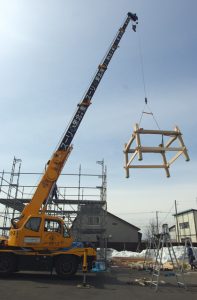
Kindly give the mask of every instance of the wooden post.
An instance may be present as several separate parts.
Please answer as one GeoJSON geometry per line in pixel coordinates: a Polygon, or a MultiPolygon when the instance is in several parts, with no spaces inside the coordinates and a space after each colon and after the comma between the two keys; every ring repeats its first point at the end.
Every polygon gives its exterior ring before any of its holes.
{"type": "Polygon", "coordinates": [[[137,125],[136,123],[135,128],[136,140],[138,151],[138,159],[140,162],[143,158],[142,159],[141,145],[140,134],[138,133],[139,129],[138,123],[137,125]]]}

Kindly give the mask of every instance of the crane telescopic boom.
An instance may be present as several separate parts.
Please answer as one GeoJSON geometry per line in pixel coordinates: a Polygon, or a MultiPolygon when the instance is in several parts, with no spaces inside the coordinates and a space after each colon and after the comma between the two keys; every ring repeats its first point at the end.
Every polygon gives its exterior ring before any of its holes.
{"type": "Polygon", "coordinates": [[[98,70],[84,96],[82,100],[78,105],[78,107],[57,149],[54,153],[46,168],[45,172],[39,183],[31,200],[29,204],[26,205],[21,215],[18,220],[12,221],[13,228],[20,228],[31,214],[38,214],[40,211],[43,212],[42,205],[47,203],[53,189],[58,178],[69,155],[72,149],[71,143],[84,116],[91,102],[91,100],[111,60],[130,21],[132,22],[132,29],[136,32],[136,26],[138,19],[137,15],[129,12],[125,21],[122,26],[118,31],[115,38],[112,43],[109,50],[105,56],[101,63],[98,67],[98,70]]]}

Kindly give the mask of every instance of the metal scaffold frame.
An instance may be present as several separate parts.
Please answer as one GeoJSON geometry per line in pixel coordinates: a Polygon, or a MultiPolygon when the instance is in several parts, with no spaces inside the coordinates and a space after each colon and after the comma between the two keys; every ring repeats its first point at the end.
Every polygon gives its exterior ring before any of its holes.
{"type": "Polygon", "coordinates": [[[21,167],[21,160],[14,157],[12,167],[10,174],[10,178],[8,182],[5,178],[5,173],[4,171],[2,172],[0,190],[0,196],[3,192],[7,197],[7,201],[4,202],[3,222],[2,231],[2,235],[6,235],[6,233],[9,227],[10,219],[11,217],[14,218],[16,209],[16,200],[18,196],[19,182],[20,173],[21,167]],[[3,183],[7,183],[7,187],[6,191],[2,188],[6,185],[3,183]]]}
{"type": "MultiPolygon", "coordinates": [[[[105,231],[107,202],[106,192],[107,188],[107,171],[104,165],[104,160],[96,162],[101,166],[101,173],[97,174],[92,174],[82,173],[82,169],[80,165],[78,173],[70,174],[62,174],[59,179],[56,192],[52,194],[47,206],[47,213],[51,215],[58,215],[64,218],[66,226],[70,229],[72,226],[75,219],[79,219],[79,225],[76,237],[78,240],[82,240],[80,231],[81,227],[80,220],[80,212],[86,209],[86,206],[91,207],[93,212],[95,207],[99,207],[102,212],[100,223],[100,231],[96,232],[100,235],[100,240],[103,240],[103,235],[105,231]],[[67,182],[72,181],[72,184],[68,183],[67,186],[64,185],[65,177],[67,182]]],[[[21,172],[21,160],[14,158],[11,171],[12,172],[6,172],[4,171],[0,172],[0,204],[2,208],[0,211],[0,228],[2,236],[7,236],[10,228],[10,223],[11,219],[17,217],[22,211],[24,207],[31,199],[36,185],[24,185],[18,184],[22,177],[27,183],[27,177],[32,181],[33,176],[43,175],[40,173],[25,173],[21,172]]]]}

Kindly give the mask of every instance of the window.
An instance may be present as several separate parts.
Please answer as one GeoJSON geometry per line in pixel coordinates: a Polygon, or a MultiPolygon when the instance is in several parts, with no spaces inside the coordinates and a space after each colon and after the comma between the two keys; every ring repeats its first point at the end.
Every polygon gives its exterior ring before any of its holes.
{"type": "Polygon", "coordinates": [[[70,236],[69,233],[69,232],[65,225],[64,224],[63,231],[63,235],[65,238],[70,236]]]}
{"type": "Polygon", "coordinates": [[[53,220],[46,219],[45,221],[44,230],[44,231],[51,232],[57,232],[61,233],[61,223],[57,221],[53,220]]]}
{"type": "Polygon", "coordinates": [[[88,225],[100,225],[100,217],[98,216],[88,216],[88,225]]]}
{"type": "Polygon", "coordinates": [[[40,227],[41,219],[42,218],[36,217],[31,217],[27,222],[25,226],[25,228],[29,229],[30,230],[38,232],[40,227]]]}
{"type": "Polygon", "coordinates": [[[189,228],[189,222],[182,222],[184,223],[179,223],[179,225],[180,229],[184,229],[189,228]]]}

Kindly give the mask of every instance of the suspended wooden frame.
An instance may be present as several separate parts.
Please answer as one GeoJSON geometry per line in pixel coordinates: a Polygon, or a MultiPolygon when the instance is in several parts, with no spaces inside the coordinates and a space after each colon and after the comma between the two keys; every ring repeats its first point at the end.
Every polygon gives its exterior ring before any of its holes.
{"type": "Polygon", "coordinates": [[[180,155],[184,155],[186,161],[190,161],[187,151],[186,147],[183,140],[182,135],[177,125],[173,131],[161,130],[147,130],[140,128],[137,123],[134,128],[134,131],[129,141],[125,146],[124,150],[125,156],[125,162],[126,178],[129,178],[129,169],[134,168],[161,168],[165,169],[166,175],[168,177],[170,177],[169,169],[171,165],[180,155]],[[151,164],[153,165],[137,165],[131,164],[137,155],[139,161],[143,160],[143,153],[160,153],[162,157],[163,164],[157,165],[151,164]],[[147,147],[142,145],[141,140],[142,135],[162,135],[162,142],[159,146],[147,147]],[[167,151],[176,152],[174,156],[168,161],[167,160],[166,155],[167,151]],[[176,140],[179,142],[180,147],[170,147],[176,140]],[[164,145],[163,139],[166,135],[169,139],[164,145]],[[136,148],[131,148],[132,144],[136,140],[136,148]]]}

